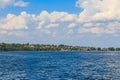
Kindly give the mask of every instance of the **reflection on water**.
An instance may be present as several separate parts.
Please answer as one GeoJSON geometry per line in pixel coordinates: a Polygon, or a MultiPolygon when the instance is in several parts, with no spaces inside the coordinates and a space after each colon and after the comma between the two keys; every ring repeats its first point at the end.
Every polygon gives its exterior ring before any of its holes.
{"type": "Polygon", "coordinates": [[[118,53],[108,52],[110,53],[100,52],[86,52],[88,53],[82,52],[0,52],[0,80],[120,80],[120,55],[118,51],[118,53]]]}

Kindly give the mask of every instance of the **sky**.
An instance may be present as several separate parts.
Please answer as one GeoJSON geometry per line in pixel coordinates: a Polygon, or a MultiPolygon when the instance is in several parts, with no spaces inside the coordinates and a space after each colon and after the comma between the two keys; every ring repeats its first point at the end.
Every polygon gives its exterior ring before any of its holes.
{"type": "Polygon", "coordinates": [[[55,44],[60,45],[58,44],[72,45],[83,46],[104,47],[120,47],[120,11],[119,7],[120,3],[120,0],[0,0],[0,44],[1,42],[10,43],[24,43],[45,44],[55,44]]]}

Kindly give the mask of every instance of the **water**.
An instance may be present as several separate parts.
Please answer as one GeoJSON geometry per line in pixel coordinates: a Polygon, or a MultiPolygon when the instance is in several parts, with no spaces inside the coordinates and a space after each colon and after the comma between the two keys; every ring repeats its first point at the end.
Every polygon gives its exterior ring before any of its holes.
{"type": "Polygon", "coordinates": [[[0,52],[0,80],[120,80],[120,56],[119,52],[97,52],[0,52]]]}

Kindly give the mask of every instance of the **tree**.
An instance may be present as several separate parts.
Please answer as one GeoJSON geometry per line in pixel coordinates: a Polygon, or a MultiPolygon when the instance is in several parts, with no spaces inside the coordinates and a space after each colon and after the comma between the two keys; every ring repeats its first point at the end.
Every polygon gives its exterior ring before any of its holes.
{"type": "Polygon", "coordinates": [[[120,48],[116,48],[116,51],[120,51],[120,48]]]}
{"type": "Polygon", "coordinates": [[[108,51],[115,51],[115,48],[114,47],[110,47],[109,46],[108,51]]]}

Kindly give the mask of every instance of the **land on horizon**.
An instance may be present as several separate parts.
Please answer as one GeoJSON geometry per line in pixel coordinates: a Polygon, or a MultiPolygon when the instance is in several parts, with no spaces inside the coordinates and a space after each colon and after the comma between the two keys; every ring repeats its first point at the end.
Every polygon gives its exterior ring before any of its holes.
{"type": "Polygon", "coordinates": [[[25,43],[27,44],[13,43],[0,43],[0,51],[120,51],[120,48],[109,47],[107,48],[95,47],[81,46],[63,45],[64,44],[56,45],[51,44],[53,45],[47,44],[33,44],[25,43]]]}

